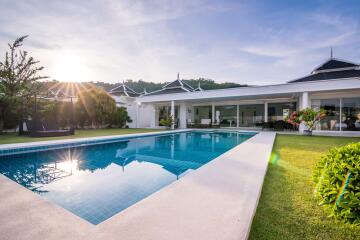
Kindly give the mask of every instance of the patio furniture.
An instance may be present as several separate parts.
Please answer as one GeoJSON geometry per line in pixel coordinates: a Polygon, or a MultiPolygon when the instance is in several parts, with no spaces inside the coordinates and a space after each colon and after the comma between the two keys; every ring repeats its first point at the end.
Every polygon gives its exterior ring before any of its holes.
{"type": "Polygon", "coordinates": [[[74,130],[70,129],[63,130],[58,128],[55,123],[51,124],[50,124],[42,122],[35,124],[35,122],[28,120],[25,121],[27,130],[28,130],[31,137],[50,137],[65,136],[74,135],[74,130]]]}
{"type": "Polygon", "coordinates": [[[346,123],[336,123],[335,125],[335,129],[338,129],[336,130],[340,129],[340,125],[342,129],[346,129],[348,127],[346,123]]]}
{"type": "Polygon", "coordinates": [[[216,123],[212,123],[212,128],[220,128],[220,123],[218,122],[214,122],[216,123]]]}
{"type": "Polygon", "coordinates": [[[201,119],[200,124],[201,127],[211,127],[211,119],[201,119]]]}
{"type": "Polygon", "coordinates": [[[193,123],[191,119],[187,119],[187,128],[191,128],[195,127],[195,123],[194,122],[193,123]]]}

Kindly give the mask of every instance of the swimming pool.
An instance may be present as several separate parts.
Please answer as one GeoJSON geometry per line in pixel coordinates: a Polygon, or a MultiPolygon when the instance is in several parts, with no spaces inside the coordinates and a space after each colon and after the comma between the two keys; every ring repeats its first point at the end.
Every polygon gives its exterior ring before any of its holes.
{"type": "Polygon", "coordinates": [[[155,134],[151,136],[130,138],[120,138],[111,142],[102,143],[100,142],[95,145],[84,145],[46,151],[43,147],[41,151],[15,154],[0,157],[0,172],[23,186],[66,209],[93,224],[98,224],[178,179],[212,160],[237,145],[252,137],[255,133],[243,133],[235,131],[191,131],[172,134],[155,134]]]}

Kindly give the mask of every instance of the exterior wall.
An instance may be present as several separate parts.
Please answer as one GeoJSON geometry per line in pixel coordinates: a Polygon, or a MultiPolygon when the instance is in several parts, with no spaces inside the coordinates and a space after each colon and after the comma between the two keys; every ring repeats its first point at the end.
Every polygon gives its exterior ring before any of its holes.
{"type": "Polygon", "coordinates": [[[142,104],[144,105],[140,105],[138,109],[138,123],[137,127],[140,128],[155,128],[156,126],[156,115],[155,106],[151,104],[142,104]]]}
{"type": "MultiPolygon", "coordinates": [[[[141,97],[136,99],[143,105],[151,106],[149,110],[141,109],[141,119],[138,127],[158,127],[155,105],[164,105],[171,106],[171,102],[174,101],[174,105],[179,106],[179,127],[184,128],[189,119],[194,122],[194,107],[199,106],[211,106],[213,110],[217,106],[236,105],[240,106],[244,105],[261,104],[264,106],[264,121],[267,122],[268,108],[265,107],[271,103],[292,102],[297,102],[297,110],[304,109],[312,106],[312,99],[324,99],[352,97],[360,98],[360,79],[356,78],[346,79],[328,80],[309,82],[281,84],[276,85],[249,87],[229,89],[211,90],[200,92],[183,93],[156,95],[147,97],[141,97]]],[[[237,110],[237,120],[239,123],[239,110],[237,110]]],[[[300,131],[304,131],[304,127],[300,127],[300,131]]]]}
{"type": "Polygon", "coordinates": [[[129,116],[132,120],[132,122],[127,124],[129,127],[130,128],[134,128],[138,127],[136,125],[137,120],[138,122],[136,111],[136,104],[128,104],[130,105],[126,105],[127,111],[129,116]]]}

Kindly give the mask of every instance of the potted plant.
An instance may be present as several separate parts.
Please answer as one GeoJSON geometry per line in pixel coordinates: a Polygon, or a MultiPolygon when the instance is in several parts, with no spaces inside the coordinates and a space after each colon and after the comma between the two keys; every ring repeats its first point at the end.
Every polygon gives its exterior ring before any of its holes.
{"type": "Polygon", "coordinates": [[[172,116],[173,115],[169,115],[165,117],[166,118],[161,119],[159,123],[163,126],[167,127],[165,128],[167,129],[171,129],[172,126],[174,122],[174,120],[172,116]]]}
{"type": "Polygon", "coordinates": [[[317,111],[311,108],[307,108],[299,111],[294,111],[290,116],[290,117],[286,119],[289,123],[295,126],[299,126],[300,124],[304,124],[306,128],[303,132],[304,135],[311,136],[312,132],[320,121],[326,116],[326,112],[325,111],[321,109],[322,110],[317,111]]]}

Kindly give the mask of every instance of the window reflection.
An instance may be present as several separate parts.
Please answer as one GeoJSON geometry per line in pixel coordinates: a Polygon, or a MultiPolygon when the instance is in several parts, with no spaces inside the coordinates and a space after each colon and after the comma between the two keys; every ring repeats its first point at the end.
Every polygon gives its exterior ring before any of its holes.
{"type": "Polygon", "coordinates": [[[242,127],[254,127],[262,122],[263,122],[264,116],[264,105],[262,104],[258,104],[254,105],[239,105],[239,126],[242,127]]]}
{"type": "Polygon", "coordinates": [[[206,120],[210,120],[211,122],[212,116],[212,106],[197,106],[195,107],[194,108],[194,116],[195,124],[199,124],[205,121],[206,120]]]}
{"type": "Polygon", "coordinates": [[[317,129],[320,130],[340,130],[340,99],[321,99],[319,100],[312,100],[312,108],[318,111],[318,110],[322,109],[326,111],[326,117],[320,121],[320,124],[318,124],[317,129]]]}
{"type": "Polygon", "coordinates": [[[360,129],[360,98],[345,98],[343,99],[342,100],[342,116],[341,118],[342,130],[353,131],[359,131],[360,129]]]}
{"type": "Polygon", "coordinates": [[[268,106],[268,120],[269,122],[276,121],[284,120],[285,118],[290,116],[290,113],[296,110],[296,102],[287,102],[283,103],[269,103],[268,106]]]}
{"type": "Polygon", "coordinates": [[[237,106],[235,105],[229,105],[227,106],[216,106],[215,109],[215,122],[219,124],[220,124],[221,127],[236,127],[237,125],[237,106]]]}

